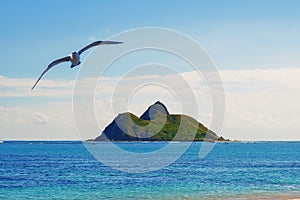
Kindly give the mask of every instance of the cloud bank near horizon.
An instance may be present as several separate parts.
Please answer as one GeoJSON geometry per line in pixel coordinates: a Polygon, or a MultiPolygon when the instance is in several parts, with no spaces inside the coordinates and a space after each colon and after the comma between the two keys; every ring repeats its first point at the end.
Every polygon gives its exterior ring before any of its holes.
{"type": "MultiPolygon", "coordinates": [[[[122,99],[121,93],[113,97],[124,107],[111,109],[111,96],[119,77],[105,77],[101,83],[101,90],[96,90],[95,106],[96,116],[99,121],[99,132],[95,133],[89,130],[89,119],[83,122],[87,128],[86,133],[80,136],[76,133],[72,109],[72,97],[74,81],[60,80],[42,80],[34,91],[29,91],[35,79],[12,79],[0,75],[0,125],[1,139],[51,139],[55,140],[74,139],[84,139],[93,138],[100,134],[101,130],[120,112],[129,111],[139,115],[151,104],[158,100],[166,104],[171,113],[181,113],[181,108],[174,95],[165,89],[156,85],[149,85],[138,90],[133,94],[131,99],[122,99]]],[[[281,69],[237,70],[223,70],[219,71],[224,86],[226,99],[226,117],[222,135],[227,138],[245,140],[300,140],[298,131],[300,127],[299,121],[300,117],[300,109],[297,105],[300,99],[300,68],[283,68],[281,69]]],[[[211,118],[211,99],[207,88],[196,72],[180,73],[188,82],[192,91],[196,94],[200,110],[198,116],[192,116],[209,126],[211,118]]],[[[164,79],[175,87],[182,87],[171,76],[163,75],[164,79]]],[[[142,79],[147,77],[130,77],[129,84],[136,84],[137,79],[142,79]]],[[[79,80],[81,84],[89,85],[92,79],[79,80]]],[[[162,78],[157,75],[153,80],[162,78]]],[[[131,85],[121,85],[125,88],[131,85]]]]}

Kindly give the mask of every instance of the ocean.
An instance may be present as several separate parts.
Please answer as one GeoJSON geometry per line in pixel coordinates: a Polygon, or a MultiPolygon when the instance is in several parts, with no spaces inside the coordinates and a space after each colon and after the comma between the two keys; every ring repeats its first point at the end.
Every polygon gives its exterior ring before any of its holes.
{"type": "MultiPolygon", "coordinates": [[[[249,142],[217,143],[209,154],[201,160],[198,155],[202,142],[192,143],[188,150],[177,160],[170,165],[156,171],[141,173],[129,173],[116,170],[103,164],[93,157],[82,142],[71,142],[66,141],[60,142],[36,141],[5,141],[0,147],[0,199],[300,199],[300,142],[249,142]]],[[[166,142],[145,143],[139,142],[119,142],[118,147],[125,149],[134,149],[136,153],[161,148],[167,144],[166,142]]],[[[104,143],[96,143],[99,147],[107,145],[104,143]]],[[[175,144],[179,147],[181,143],[175,144]]]]}

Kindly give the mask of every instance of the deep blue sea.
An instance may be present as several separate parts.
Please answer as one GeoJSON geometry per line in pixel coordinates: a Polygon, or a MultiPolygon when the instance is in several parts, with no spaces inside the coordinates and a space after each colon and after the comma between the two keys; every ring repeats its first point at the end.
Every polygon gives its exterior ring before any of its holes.
{"type": "MultiPolygon", "coordinates": [[[[202,142],[193,143],[185,154],[172,164],[157,171],[142,173],[128,173],[119,171],[106,166],[93,157],[81,142],[31,142],[5,141],[0,147],[0,199],[275,199],[295,199],[300,198],[300,142],[265,142],[243,143],[217,143],[209,154],[204,159],[199,159],[198,155],[202,142]]],[[[125,142],[116,144],[123,149],[132,149],[143,152],[147,149],[155,149],[160,148],[166,144],[162,142],[154,143],[125,142]]],[[[99,143],[100,147],[106,143],[99,143]]]]}

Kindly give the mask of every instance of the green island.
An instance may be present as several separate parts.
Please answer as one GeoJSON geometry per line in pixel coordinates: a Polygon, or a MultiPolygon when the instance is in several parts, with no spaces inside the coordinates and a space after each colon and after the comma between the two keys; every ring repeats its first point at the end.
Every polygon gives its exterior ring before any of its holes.
{"type": "Polygon", "coordinates": [[[123,113],[118,115],[104,130],[101,135],[97,137],[94,141],[206,141],[210,142],[221,141],[230,141],[219,136],[215,133],[193,118],[189,116],[180,114],[170,114],[164,104],[158,101],[152,105],[139,117],[129,112],[123,113]]]}

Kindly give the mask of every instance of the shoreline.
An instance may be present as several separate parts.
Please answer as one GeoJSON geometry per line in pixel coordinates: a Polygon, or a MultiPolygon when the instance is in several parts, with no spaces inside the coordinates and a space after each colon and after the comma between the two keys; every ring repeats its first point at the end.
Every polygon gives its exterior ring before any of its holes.
{"type": "Polygon", "coordinates": [[[237,200],[280,200],[300,200],[300,192],[296,192],[284,193],[286,192],[281,193],[276,191],[277,192],[261,193],[245,194],[223,195],[215,195],[201,196],[201,199],[218,200],[224,199],[237,200]]]}

